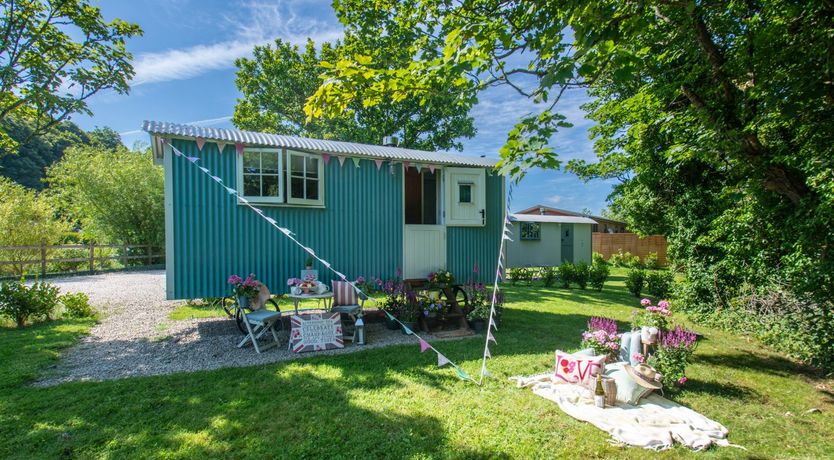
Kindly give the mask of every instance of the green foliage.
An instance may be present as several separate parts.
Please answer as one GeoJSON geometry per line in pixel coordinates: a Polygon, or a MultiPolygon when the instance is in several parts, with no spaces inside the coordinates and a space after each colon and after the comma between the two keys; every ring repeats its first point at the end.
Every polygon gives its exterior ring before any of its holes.
{"type": "Polygon", "coordinates": [[[126,244],[149,244],[159,247],[164,245],[163,173],[161,168],[153,164],[150,152],[137,152],[121,147],[114,151],[93,147],[75,147],[68,150],[63,159],[48,170],[49,193],[62,210],[74,220],[79,222],[85,233],[99,241],[126,244]]]}
{"type": "Polygon", "coordinates": [[[582,289],[586,289],[588,283],[590,271],[590,267],[587,263],[583,261],[578,261],[574,266],[573,276],[572,280],[582,289]]]}
{"type": "Polygon", "coordinates": [[[607,263],[598,263],[595,261],[591,266],[589,272],[589,282],[592,288],[601,292],[610,273],[610,269],[607,263]]]}
{"type": "Polygon", "coordinates": [[[601,253],[596,252],[592,252],[592,265],[608,265],[608,261],[606,261],[604,257],[601,253]]]}
{"type": "Polygon", "coordinates": [[[656,252],[652,252],[647,255],[644,259],[644,268],[651,270],[658,270],[660,267],[658,254],[656,252]]]}
{"type": "Polygon", "coordinates": [[[63,305],[65,315],[71,318],[90,318],[95,316],[95,313],[89,303],[89,298],[84,292],[78,292],[76,293],[67,293],[60,296],[59,301],[63,305]]]}
{"type": "Polygon", "coordinates": [[[508,276],[512,285],[516,285],[519,281],[528,285],[532,282],[535,272],[534,268],[528,267],[517,267],[508,269],[508,276]]]}
{"type": "Polygon", "coordinates": [[[670,294],[674,280],[674,274],[669,271],[663,271],[655,270],[647,273],[645,280],[645,289],[649,296],[656,300],[666,299],[670,294]]]}
{"type": "Polygon", "coordinates": [[[384,35],[374,37],[372,44],[365,44],[348,34],[341,42],[323,43],[319,51],[310,39],[303,50],[278,38],[273,46],[268,45],[256,46],[252,58],[240,58],[237,62],[238,69],[236,83],[243,96],[237,101],[232,123],[243,129],[374,144],[380,144],[385,136],[397,134],[400,139],[400,146],[428,150],[461,149],[460,137],[473,137],[475,131],[472,119],[467,115],[471,104],[456,104],[454,92],[449,88],[440,88],[424,101],[412,98],[371,102],[375,97],[370,95],[353,100],[345,109],[327,118],[308,119],[303,110],[307,99],[314,94],[321,82],[319,75],[338,63],[342,58],[358,55],[372,56],[380,65],[391,66],[407,65],[411,60],[407,51],[412,32],[404,29],[389,28],[384,35]]]}
{"type": "Polygon", "coordinates": [[[59,296],[59,289],[51,284],[42,282],[36,282],[30,287],[26,286],[21,278],[20,282],[14,281],[3,282],[0,286],[0,316],[13,320],[18,328],[22,328],[30,318],[41,319],[49,319],[57,304],[59,296]]]}
{"type": "Polygon", "coordinates": [[[646,273],[641,269],[632,269],[627,272],[626,283],[626,287],[630,293],[636,297],[640,297],[642,291],[644,287],[646,278],[646,273]]]}
{"type": "Polygon", "coordinates": [[[616,267],[620,267],[641,268],[641,264],[639,256],[633,255],[628,251],[623,251],[622,249],[618,249],[618,252],[610,257],[608,262],[616,267]]]}
{"type": "MultiPolygon", "coordinates": [[[[0,178],[0,246],[40,246],[42,241],[48,245],[60,243],[63,234],[70,229],[67,223],[56,218],[55,211],[47,200],[36,193],[10,181],[5,178],[0,178]]],[[[40,258],[40,250],[18,249],[0,250],[0,256],[3,260],[19,262],[36,260],[40,258]]],[[[8,270],[18,276],[30,271],[40,270],[38,265],[13,264],[2,268],[8,270]]]]}
{"type": "Polygon", "coordinates": [[[550,287],[554,285],[558,277],[558,271],[556,267],[551,266],[547,266],[541,268],[540,274],[542,283],[546,287],[550,287]]]}
{"type": "Polygon", "coordinates": [[[575,280],[575,267],[571,262],[564,262],[558,266],[558,272],[560,284],[562,288],[570,288],[570,284],[575,280]]]}
{"type": "MultiPolygon", "coordinates": [[[[131,63],[132,55],[126,50],[125,39],[143,34],[139,26],[117,19],[106,23],[99,8],[86,0],[79,0],[59,2],[42,0],[0,1],[0,30],[4,31],[0,47],[2,66],[0,70],[0,122],[11,116],[29,119],[34,123],[31,136],[39,135],[76,113],[91,115],[87,100],[96,93],[107,90],[126,95],[134,71],[131,63]]],[[[0,147],[4,150],[14,149],[16,144],[4,131],[0,131],[0,147]]]]}

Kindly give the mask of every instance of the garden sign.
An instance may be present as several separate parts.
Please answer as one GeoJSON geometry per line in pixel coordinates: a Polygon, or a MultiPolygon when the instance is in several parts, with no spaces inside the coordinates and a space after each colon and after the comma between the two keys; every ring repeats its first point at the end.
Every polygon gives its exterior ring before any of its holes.
{"type": "Polygon", "coordinates": [[[290,346],[293,352],[298,353],[310,351],[318,351],[343,348],[344,346],[340,313],[327,313],[323,314],[311,314],[295,315],[291,317],[290,346]]]}

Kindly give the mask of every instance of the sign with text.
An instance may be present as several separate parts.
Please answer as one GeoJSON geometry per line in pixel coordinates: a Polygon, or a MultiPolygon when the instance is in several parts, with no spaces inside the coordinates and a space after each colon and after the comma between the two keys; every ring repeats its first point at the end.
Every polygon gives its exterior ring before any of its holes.
{"type": "Polygon", "coordinates": [[[325,313],[323,314],[311,314],[295,315],[291,317],[290,346],[293,352],[298,353],[310,351],[318,351],[343,348],[344,346],[340,313],[325,313]]]}

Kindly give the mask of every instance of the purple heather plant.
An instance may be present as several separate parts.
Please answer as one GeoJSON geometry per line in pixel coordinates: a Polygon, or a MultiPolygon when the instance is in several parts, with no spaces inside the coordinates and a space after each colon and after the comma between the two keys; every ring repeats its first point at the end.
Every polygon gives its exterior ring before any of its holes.
{"type": "Polygon", "coordinates": [[[668,331],[660,331],[657,351],[649,360],[649,364],[663,375],[663,383],[667,385],[684,385],[688,380],[685,374],[685,370],[691,356],[694,352],[697,344],[697,335],[692,331],[686,329],[679,325],[677,325],[668,331]]]}
{"type": "Polygon", "coordinates": [[[592,348],[597,355],[607,355],[612,356],[620,349],[620,334],[618,334],[616,321],[612,319],[603,317],[591,317],[588,322],[588,330],[583,333],[583,339],[582,346],[586,348],[592,348]]]}

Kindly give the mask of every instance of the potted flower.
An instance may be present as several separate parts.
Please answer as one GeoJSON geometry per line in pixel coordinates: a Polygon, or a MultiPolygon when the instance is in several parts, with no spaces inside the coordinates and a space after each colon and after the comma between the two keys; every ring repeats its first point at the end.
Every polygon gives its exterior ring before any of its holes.
{"type": "Polygon", "coordinates": [[[233,289],[239,305],[242,308],[248,308],[250,300],[257,296],[259,290],[258,283],[254,274],[250,274],[246,279],[242,279],[239,275],[233,274],[227,279],[227,283],[233,286],[233,289]]]}
{"type": "Polygon", "coordinates": [[[300,295],[302,292],[302,286],[305,282],[299,278],[290,278],[286,281],[289,288],[290,286],[290,292],[294,295],[300,295]]]}
{"type": "Polygon", "coordinates": [[[641,339],[643,343],[650,344],[656,343],[658,334],[661,331],[666,330],[668,323],[668,318],[672,315],[668,301],[662,300],[655,306],[651,305],[651,301],[645,298],[641,300],[641,304],[644,308],[642,311],[633,313],[632,324],[633,330],[641,330],[641,339]]]}
{"type": "Polygon", "coordinates": [[[608,360],[613,359],[620,347],[620,334],[618,334],[616,321],[612,319],[603,317],[591,317],[588,322],[587,329],[583,334],[582,348],[592,348],[597,356],[606,356],[608,360]]]}
{"type": "Polygon", "coordinates": [[[418,321],[420,312],[418,310],[418,305],[416,297],[412,292],[408,291],[405,294],[405,302],[400,306],[398,318],[400,322],[405,326],[401,329],[403,334],[409,334],[418,327],[418,321]]]}
{"type": "Polygon", "coordinates": [[[428,278],[428,282],[430,291],[437,291],[445,289],[451,287],[454,283],[455,279],[453,274],[446,270],[439,270],[435,272],[429,273],[428,278]]]}
{"type": "MultiPolygon", "coordinates": [[[[389,280],[385,282],[378,280],[379,289],[383,292],[385,296],[380,302],[380,308],[394,317],[399,317],[401,311],[406,301],[406,286],[400,281],[389,280]]],[[[400,325],[396,320],[392,320],[388,315],[385,315],[385,322],[388,329],[393,330],[399,329],[400,325]]]]}
{"type": "Polygon", "coordinates": [[[476,304],[467,315],[467,318],[471,327],[475,333],[481,333],[487,328],[486,321],[489,319],[490,305],[484,303],[476,304]]]}
{"type": "Polygon", "coordinates": [[[660,332],[657,351],[647,360],[649,364],[662,374],[662,380],[665,385],[683,386],[688,379],[685,375],[685,370],[690,358],[695,350],[697,342],[697,336],[695,332],[687,330],[678,325],[667,332],[665,331],[660,332]]]}

